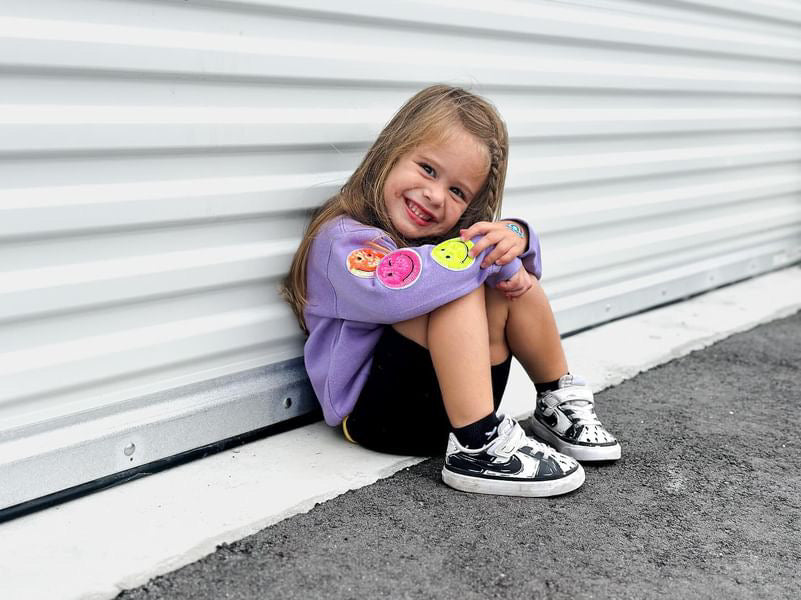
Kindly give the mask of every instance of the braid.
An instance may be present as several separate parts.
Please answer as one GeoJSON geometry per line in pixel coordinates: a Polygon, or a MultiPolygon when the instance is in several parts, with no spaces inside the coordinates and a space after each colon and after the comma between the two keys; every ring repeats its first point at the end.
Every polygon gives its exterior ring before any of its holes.
{"type": "Polygon", "coordinates": [[[486,183],[479,197],[475,198],[464,212],[456,227],[448,234],[455,236],[460,228],[466,228],[479,221],[494,221],[500,214],[500,207],[503,185],[503,160],[504,154],[502,146],[494,139],[488,146],[489,159],[490,163],[486,183]]]}
{"type": "Polygon", "coordinates": [[[490,149],[490,165],[487,184],[487,193],[486,214],[483,220],[492,221],[500,214],[501,188],[499,190],[501,182],[500,165],[503,161],[503,150],[494,140],[490,149]]]}

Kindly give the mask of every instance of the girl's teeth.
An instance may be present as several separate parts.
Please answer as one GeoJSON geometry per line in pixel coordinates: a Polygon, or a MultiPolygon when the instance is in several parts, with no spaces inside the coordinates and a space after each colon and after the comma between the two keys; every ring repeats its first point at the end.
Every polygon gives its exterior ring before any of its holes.
{"type": "Polygon", "coordinates": [[[410,202],[407,202],[407,205],[414,214],[422,219],[426,221],[428,221],[432,218],[420,212],[415,205],[410,202]]]}

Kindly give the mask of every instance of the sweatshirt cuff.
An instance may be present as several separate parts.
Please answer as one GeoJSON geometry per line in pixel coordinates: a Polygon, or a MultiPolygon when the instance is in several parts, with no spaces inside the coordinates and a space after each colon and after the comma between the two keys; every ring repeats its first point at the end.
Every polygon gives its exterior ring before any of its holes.
{"type": "Polygon", "coordinates": [[[519,258],[515,258],[509,263],[500,267],[493,265],[492,269],[498,269],[487,277],[487,281],[492,287],[496,287],[498,283],[508,280],[518,272],[523,266],[523,265],[519,258]]]}
{"type": "Polygon", "coordinates": [[[539,280],[542,274],[541,248],[539,238],[535,231],[531,228],[527,221],[523,219],[515,217],[516,218],[505,218],[502,220],[514,221],[518,223],[526,229],[528,236],[528,249],[518,257],[522,262],[522,266],[539,280]]]}

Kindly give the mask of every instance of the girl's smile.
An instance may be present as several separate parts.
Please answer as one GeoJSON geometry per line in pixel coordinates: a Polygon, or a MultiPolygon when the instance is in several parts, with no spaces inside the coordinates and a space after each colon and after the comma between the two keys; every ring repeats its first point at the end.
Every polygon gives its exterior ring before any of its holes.
{"type": "Polygon", "coordinates": [[[411,239],[445,234],[455,226],[473,197],[481,191],[488,174],[488,152],[482,143],[460,127],[454,129],[443,142],[420,145],[399,159],[388,175],[384,185],[384,201],[393,225],[404,237],[411,239]]]}
{"type": "Polygon", "coordinates": [[[419,205],[411,199],[405,198],[407,207],[410,213],[410,217],[421,225],[425,225],[433,219],[433,215],[419,205]]]}

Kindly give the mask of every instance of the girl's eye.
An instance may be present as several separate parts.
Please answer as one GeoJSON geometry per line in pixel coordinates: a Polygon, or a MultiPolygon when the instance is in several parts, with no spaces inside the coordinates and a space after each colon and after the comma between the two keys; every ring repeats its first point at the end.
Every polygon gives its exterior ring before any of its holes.
{"type": "Polygon", "coordinates": [[[435,176],[436,172],[433,167],[425,163],[421,163],[420,165],[421,167],[427,174],[431,176],[435,176]]]}
{"type": "Polygon", "coordinates": [[[460,189],[456,187],[451,187],[451,192],[456,195],[463,200],[466,199],[465,194],[460,189]]]}

